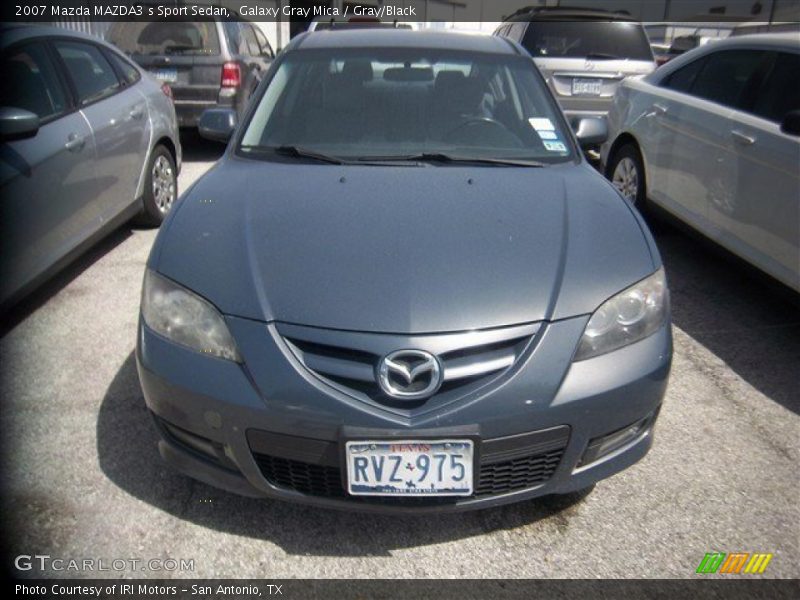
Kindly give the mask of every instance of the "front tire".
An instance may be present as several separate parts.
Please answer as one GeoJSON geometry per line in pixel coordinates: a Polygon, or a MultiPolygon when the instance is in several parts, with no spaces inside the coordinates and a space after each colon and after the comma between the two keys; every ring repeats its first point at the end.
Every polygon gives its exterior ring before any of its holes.
{"type": "Polygon", "coordinates": [[[607,170],[608,177],[623,197],[633,205],[641,210],[644,206],[646,199],[645,174],[642,160],[638,149],[634,144],[628,143],[619,148],[614,154],[607,170]]]}
{"type": "Polygon", "coordinates": [[[177,171],[174,159],[168,149],[162,145],[158,145],[153,150],[147,168],[145,186],[143,197],[143,208],[138,220],[144,225],[156,227],[161,224],[177,198],[178,192],[177,171]]]}

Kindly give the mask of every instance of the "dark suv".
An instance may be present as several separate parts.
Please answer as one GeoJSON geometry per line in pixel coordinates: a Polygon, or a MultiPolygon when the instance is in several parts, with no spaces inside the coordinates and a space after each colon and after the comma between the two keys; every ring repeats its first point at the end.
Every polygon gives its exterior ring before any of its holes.
{"type": "Polygon", "coordinates": [[[274,57],[274,53],[263,32],[251,23],[231,21],[207,21],[203,22],[121,22],[113,24],[107,38],[158,79],[169,84],[172,89],[178,121],[181,127],[196,127],[203,112],[210,107],[229,107],[241,114],[249,99],[274,57]]]}

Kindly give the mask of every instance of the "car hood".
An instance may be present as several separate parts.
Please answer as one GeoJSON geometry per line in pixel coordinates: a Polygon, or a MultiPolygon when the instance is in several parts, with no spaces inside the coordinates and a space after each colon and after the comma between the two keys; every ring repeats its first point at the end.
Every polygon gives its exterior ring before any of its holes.
{"type": "Polygon", "coordinates": [[[286,164],[225,158],[186,193],[159,234],[149,266],[212,301],[223,313],[264,321],[280,321],[321,327],[375,332],[422,333],[469,330],[588,314],[612,294],[653,272],[659,259],[638,218],[605,179],[586,165],[564,165],[545,168],[434,166],[339,166],[297,162],[286,164]]]}

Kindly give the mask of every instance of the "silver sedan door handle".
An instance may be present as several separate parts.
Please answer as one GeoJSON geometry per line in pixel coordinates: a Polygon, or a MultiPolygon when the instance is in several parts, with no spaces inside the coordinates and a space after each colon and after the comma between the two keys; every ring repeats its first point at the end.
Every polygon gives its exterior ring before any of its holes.
{"type": "Polygon", "coordinates": [[[132,109],[129,114],[131,118],[138,120],[142,118],[144,115],[144,111],[142,107],[137,107],[133,109],[132,109]]]}
{"type": "Polygon", "coordinates": [[[64,144],[66,149],[71,152],[80,152],[83,148],[85,144],[85,138],[81,137],[74,133],[73,133],[68,136],[68,141],[64,144]]]}
{"type": "Polygon", "coordinates": [[[732,130],[731,134],[735,141],[743,145],[751,145],[756,142],[756,138],[752,136],[746,134],[738,130],[732,130]]]}

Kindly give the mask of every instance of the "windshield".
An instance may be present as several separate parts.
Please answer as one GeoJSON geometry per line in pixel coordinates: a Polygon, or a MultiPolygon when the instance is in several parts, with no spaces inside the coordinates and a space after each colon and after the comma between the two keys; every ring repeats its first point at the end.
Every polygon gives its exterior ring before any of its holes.
{"type": "Polygon", "coordinates": [[[589,57],[597,58],[642,60],[653,61],[653,56],[646,33],[640,23],[589,21],[580,22],[543,21],[530,23],[524,36],[522,44],[534,57],[584,58],[589,57]]]}
{"type": "Polygon", "coordinates": [[[431,154],[447,155],[446,158],[513,159],[552,163],[573,159],[573,149],[558,110],[530,59],[519,56],[396,48],[392,49],[359,48],[344,50],[303,50],[287,54],[272,79],[242,137],[239,151],[263,154],[264,150],[292,147],[350,160],[413,158],[431,154]]]}
{"type": "Polygon", "coordinates": [[[216,24],[210,20],[206,22],[125,22],[114,24],[107,38],[129,55],[163,55],[170,54],[193,55],[216,55],[220,53],[216,24]]]}

